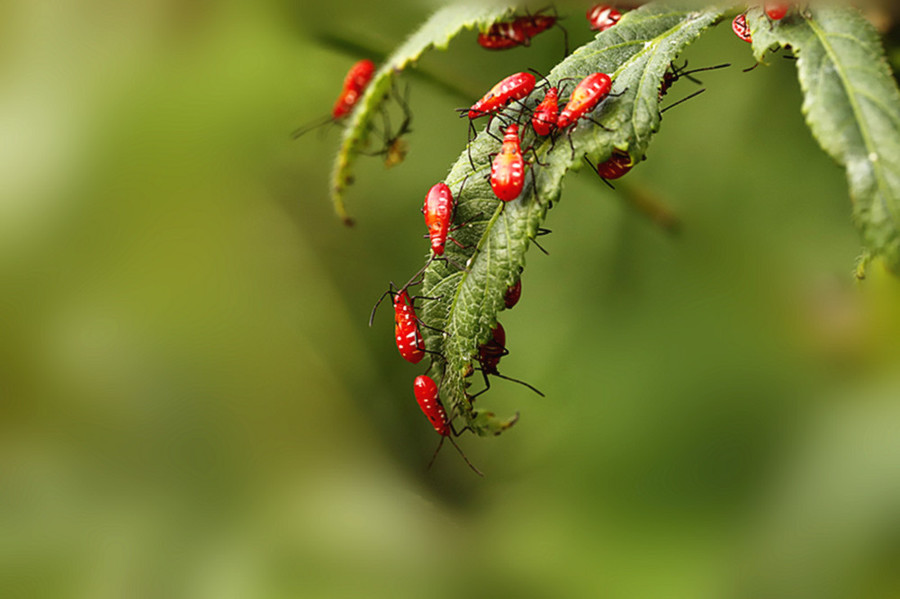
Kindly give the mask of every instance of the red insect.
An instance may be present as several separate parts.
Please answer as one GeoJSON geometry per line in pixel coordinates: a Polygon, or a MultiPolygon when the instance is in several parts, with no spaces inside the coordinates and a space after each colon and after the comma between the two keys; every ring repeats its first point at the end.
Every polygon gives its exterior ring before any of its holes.
{"type": "Polygon", "coordinates": [[[354,64],[345,77],[342,91],[335,102],[332,113],[333,119],[339,119],[349,113],[356,104],[363,92],[374,75],[375,65],[371,60],[363,59],[354,64]]]}
{"type": "Polygon", "coordinates": [[[519,279],[511,286],[506,291],[504,297],[504,303],[506,308],[509,309],[513,308],[519,301],[521,294],[521,279],[519,279]]]}
{"type": "Polygon", "coordinates": [[[393,295],[393,303],[395,314],[395,338],[399,352],[403,358],[414,364],[420,362],[426,353],[424,340],[419,329],[418,321],[412,301],[405,288],[393,295]]]}
{"type": "Polygon", "coordinates": [[[296,139],[311,130],[323,125],[341,120],[355,107],[372,78],[375,70],[375,65],[371,60],[363,59],[353,65],[345,77],[342,90],[335,102],[331,116],[304,126],[294,131],[293,136],[296,139]]]}
{"type": "Polygon", "coordinates": [[[500,359],[509,353],[505,346],[506,342],[505,330],[499,322],[495,326],[491,331],[491,338],[483,344],[479,346],[478,353],[478,360],[481,366],[481,370],[485,384],[485,388],[474,395],[470,396],[470,400],[474,400],[478,396],[484,393],[490,389],[489,374],[501,378],[523,385],[527,387],[539,395],[543,397],[543,393],[526,382],[503,375],[499,373],[498,368],[500,359]]]}
{"type": "Polygon", "coordinates": [[[615,148],[611,157],[604,162],[597,165],[597,172],[604,180],[612,180],[620,178],[628,173],[633,167],[635,163],[629,153],[615,148]]]}
{"type": "Polygon", "coordinates": [[[443,255],[450,228],[450,223],[455,207],[455,200],[449,187],[443,183],[437,183],[431,188],[426,196],[422,210],[430,240],[433,254],[437,256],[443,255]]]}
{"type": "Polygon", "coordinates": [[[558,95],[558,89],[555,87],[550,87],[545,93],[543,100],[536,107],[532,116],[532,126],[536,134],[540,136],[547,136],[556,126],[559,114],[558,95]]]}
{"type": "Polygon", "coordinates": [[[603,32],[617,24],[623,14],[611,6],[604,4],[597,4],[588,10],[586,14],[587,19],[590,25],[591,30],[603,32]]]}
{"type": "Polygon", "coordinates": [[[746,14],[743,13],[736,16],[732,23],[732,28],[735,34],[742,40],[749,43],[753,42],[750,28],[746,18],[746,14]]]}
{"type": "Polygon", "coordinates": [[[510,124],[507,128],[502,143],[501,150],[494,159],[491,167],[490,184],[492,189],[497,197],[504,202],[512,201],[520,195],[524,185],[524,175],[525,163],[521,150],[517,124],[510,124]]]}
{"type": "Polygon", "coordinates": [[[492,87],[490,91],[468,109],[468,116],[470,120],[486,115],[492,114],[502,109],[511,101],[522,99],[529,95],[534,88],[536,83],[535,75],[525,72],[519,72],[505,78],[492,87]]]}
{"type": "Polygon", "coordinates": [[[557,123],[557,129],[564,129],[592,110],[597,104],[608,96],[611,90],[612,82],[610,77],[603,73],[597,72],[588,76],[578,83],[573,91],[567,104],[560,114],[557,123]]]}
{"type": "Polygon", "coordinates": [[[788,3],[770,2],[766,2],[763,9],[769,18],[775,21],[779,21],[784,18],[789,10],[790,6],[788,3]]]}
{"type": "Polygon", "coordinates": [[[437,433],[441,436],[441,440],[429,464],[430,469],[445,439],[449,439],[454,446],[472,470],[482,477],[483,475],[468,459],[454,440],[452,436],[457,436],[438,397],[439,392],[436,383],[428,375],[419,375],[414,381],[414,394],[420,407],[437,433]]]}
{"type": "Polygon", "coordinates": [[[520,17],[510,22],[502,22],[493,24],[486,32],[478,34],[478,44],[487,49],[506,49],[521,45],[529,46],[531,38],[555,25],[557,20],[556,16],[540,15],[520,17]]]}

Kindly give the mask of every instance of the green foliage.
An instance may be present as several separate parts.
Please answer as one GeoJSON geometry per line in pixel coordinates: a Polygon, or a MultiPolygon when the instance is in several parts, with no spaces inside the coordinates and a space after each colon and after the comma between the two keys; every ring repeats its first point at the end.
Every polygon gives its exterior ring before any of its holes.
{"type": "MultiPolygon", "coordinates": [[[[478,434],[497,434],[515,423],[516,416],[498,420],[492,413],[474,408],[467,392],[478,357],[478,347],[489,339],[503,305],[504,292],[521,276],[528,247],[539,233],[549,208],[559,201],[565,173],[582,168],[583,156],[602,163],[616,151],[627,152],[635,162],[643,160],[653,134],[661,126],[660,91],[665,75],[684,48],[726,14],[735,15],[741,8],[713,7],[697,11],[696,6],[656,3],[626,13],[618,23],[569,55],[547,75],[548,80],[561,87],[560,96],[565,100],[577,81],[596,71],[610,74],[614,92],[580,123],[550,138],[538,138],[529,127],[520,127],[521,143],[531,161],[522,195],[508,204],[498,200],[487,181],[494,151],[508,121],[524,122],[541,95],[537,93],[508,107],[501,118],[494,118],[461,153],[445,180],[457,199],[454,223],[464,226],[453,235],[460,246],[447,245],[446,260],[431,260],[425,267],[423,294],[436,299],[421,306],[427,347],[434,353],[430,373],[439,383],[445,406],[478,434]]],[[[847,171],[855,217],[869,253],[886,257],[895,268],[900,260],[900,96],[874,30],[854,8],[794,9],[784,21],[772,22],[758,7],[747,12],[754,38],[753,49],[759,61],[774,46],[790,46],[798,57],[799,76],[805,99],[802,112],[820,145],[847,171]]],[[[341,197],[355,157],[364,146],[372,120],[392,84],[392,77],[431,46],[444,47],[462,28],[483,27],[509,16],[506,6],[494,9],[451,7],[438,12],[386,62],[354,113],[335,166],[332,192],[336,209],[348,221],[341,197]]]]}
{"type": "Polygon", "coordinates": [[[344,205],[344,192],[352,177],[352,166],[360,151],[364,149],[368,140],[372,121],[390,90],[393,80],[398,73],[420,58],[423,53],[432,47],[446,49],[451,39],[464,30],[478,27],[483,29],[506,16],[512,10],[510,5],[454,5],[438,10],[411,36],[393,53],[375,74],[364,95],[351,116],[344,133],[342,144],[335,162],[332,178],[332,200],[337,214],[348,224],[353,224],[344,205]]]}
{"type": "Polygon", "coordinates": [[[861,231],[867,250],[876,256],[882,255],[895,270],[900,264],[900,93],[886,60],[879,38],[871,25],[852,7],[822,6],[793,14],[784,20],[774,24],[758,9],[751,10],[748,16],[753,36],[753,49],[759,61],[770,48],[790,46],[797,57],[798,75],[804,95],[803,113],[817,141],[830,156],[846,169],[856,222],[861,231]]]}
{"type": "MultiPolygon", "coordinates": [[[[441,385],[443,399],[448,408],[463,415],[469,426],[479,434],[497,434],[509,426],[515,419],[497,420],[491,413],[474,409],[466,393],[472,363],[479,345],[487,340],[502,308],[504,291],[517,280],[525,263],[525,254],[553,202],[559,200],[563,175],[572,168],[581,168],[581,157],[586,154],[602,162],[618,147],[638,158],[643,156],[652,134],[660,127],[659,90],[664,73],[683,48],[722,15],[720,10],[691,11],[659,6],[648,6],[629,13],[616,25],[570,55],[547,75],[553,83],[566,78],[581,79],[593,72],[606,72],[613,78],[613,95],[591,114],[604,128],[584,119],[572,131],[570,144],[565,136],[553,140],[536,138],[522,127],[523,147],[533,144],[541,166],[533,166],[526,178],[526,186],[519,198],[506,204],[497,199],[485,178],[490,170],[490,153],[497,151],[497,140],[483,132],[460,156],[445,181],[455,194],[461,187],[455,220],[469,224],[455,235],[465,248],[447,246],[448,261],[432,261],[425,272],[424,294],[441,299],[426,303],[421,314],[427,325],[445,333],[426,332],[427,347],[442,354],[433,360],[432,375],[441,385]],[[463,272],[452,263],[468,266],[463,272]],[[477,167],[473,172],[468,155],[477,167]]],[[[502,119],[494,119],[490,126],[494,136],[501,135],[502,119]]],[[[511,119],[517,119],[520,109],[512,105],[504,114],[511,119]]],[[[535,98],[525,103],[532,109],[539,100],[535,98]]]]}

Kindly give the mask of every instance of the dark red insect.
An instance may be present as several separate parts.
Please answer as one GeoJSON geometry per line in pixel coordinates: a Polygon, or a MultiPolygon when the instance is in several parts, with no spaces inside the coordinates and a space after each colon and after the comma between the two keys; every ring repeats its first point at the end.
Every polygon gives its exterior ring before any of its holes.
{"type": "Polygon", "coordinates": [[[405,288],[393,295],[393,303],[395,315],[395,336],[397,347],[402,357],[413,364],[420,362],[426,353],[424,340],[419,329],[419,323],[412,301],[405,288]]]}
{"type": "Polygon", "coordinates": [[[520,279],[507,289],[504,295],[504,303],[506,308],[509,309],[513,308],[519,301],[521,294],[521,279],[520,279]]]}
{"type": "Polygon", "coordinates": [[[478,358],[485,384],[485,388],[474,395],[470,396],[470,400],[473,400],[490,389],[490,382],[488,375],[496,376],[522,385],[527,387],[539,395],[543,397],[543,393],[531,385],[523,381],[500,374],[498,368],[500,360],[509,353],[505,346],[506,342],[505,330],[499,322],[491,331],[491,338],[478,347],[478,358]]]}
{"type": "Polygon", "coordinates": [[[442,182],[436,184],[431,188],[426,196],[422,210],[430,240],[433,254],[437,256],[443,255],[450,228],[450,223],[455,207],[455,200],[449,187],[442,182]]]}
{"type": "Polygon", "coordinates": [[[442,446],[444,440],[449,438],[451,442],[472,470],[481,476],[483,475],[468,459],[456,443],[451,435],[458,436],[453,429],[445,411],[440,402],[438,388],[433,379],[426,375],[419,375],[414,381],[414,394],[420,407],[437,433],[441,436],[441,440],[429,464],[430,468],[442,446]]]}
{"type": "Polygon", "coordinates": [[[557,121],[557,129],[564,129],[585,115],[610,94],[612,83],[611,78],[606,74],[598,72],[585,77],[574,89],[567,104],[561,112],[557,121]]]}
{"type": "Polygon", "coordinates": [[[299,128],[293,132],[292,137],[295,139],[320,126],[340,121],[355,107],[372,78],[375,70],[375,65],[371,60],[363,59],[353,65],[344,78],[342,91],[336,100],[330,116],[299,128]]]}
{"type": "Polygon", "coordinates": [[[491,332],[492,336],[487,342],[479,346],[479,360],[484,374],[499,375],[498,368],[500,359],[509,353],[505,346],[506,342],[506,338],[505,331],[501,324],[498,322],[491,332]]]}
{"type": "Polygon", "coordinates": [[[603,179],[612,180],[620,178],[628,173],[633,167],[635,163],[629,153],[615,148],[611,157],[607,160],[597,165],[597,172],[603,179]]]}
{"type": "Polygon", "coordinates": [[[559,114],[558,95],[558,89],[555,87],[551,87],[546,91],[543,99],[534,110],[532,117],[532,126],[536,134],[540,136],[547,136],[556,126],[559,114]]]}
{"type": "Polygon", "coordinates": [[[590,29],[596,31],[603,32],[617,24],[623,14],[610,5],[602,4],[598,4],[587,10],[586,17],[590,25],[590,29]]]}
{"type": "Polygon", "coordinates": [[[788,3],[772,2],[766,2],[764,5],[764,11],[769,18],[775,21],[779,21],[784,18],[789,10],[790,6],[788,3]]]}
{"type": "Polygon", "coordinates": [[[746,18],[746,14],[743,13],[736,16],[732,23],[732,28],[737,37],[746,42],[751,43],[752,41],[752,37],[749,25],[746,18]]]}
{"type": "Polygon", "coordinates": [[[502,142],[501,151],[497,154],[492,163],[490,179],[491,188],[499,199],[506,202],[516,199],[520,194],[524,185],[524,175],[525,163],[521,150],[517,124],[510,124],[507,128],[502,142]]]}
{"type": "Polygon", "coordinates": [[[536,83],[535,75],[525,72],[519,72],[505,78],[492,87],[490,91],[468,109],[468,116],[470,120],[486,115],[492,114],[504,108],[509,102],[524,98],[529,95],[534,88],[536,83]]]}

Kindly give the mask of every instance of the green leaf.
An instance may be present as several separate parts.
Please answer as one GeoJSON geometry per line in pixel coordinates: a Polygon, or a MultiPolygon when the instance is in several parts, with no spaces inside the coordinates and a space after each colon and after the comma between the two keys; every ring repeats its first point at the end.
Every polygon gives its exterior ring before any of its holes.
{"type": "Polygon", "coordinates": [[[336,213],[347,224],[353,224],[344,205],[344,193],[352,178],[352,167],[359,152],[365,148],[373,119],[390,90],[394,77],[420,57],[429,48],[445,49],[453,37],[465,30],[477,27],[482,30],[502,19],[512,11],[512,6],[505,4],[478,5],[473,4],[444,7],[436,12],[392,54],[375,74],[364,95],[352,114],[343,135],[342,144],[335,162],[332,177],[332,200],[336,213]]]}
{"type": "Polygon", "coordinates": [[[759,61],[771,47],[790,45],[797,58],[798,75],[804,96],[803,113],[816,139],[825,151],[846,170],[856,221],[868,251],[875,256],[883,256],[896,271],[900,265],[900,127],[900,92],[888,66],[879,38],[871,25],[854,8],[835,6],[818,6],[789,16],[779,23],[773,23],[757,8],[748,13],[753,39],[753,49],[759,61]]]}
{"type": "MultiPolygon", "coordinates": [[[[626,14],[616,26],[596,36],[595,40],[579,48],[551,71],[547,78],[554,83],[564,78],[580,79],[596,71],[612,75],[613,95],[592,112],[592,119],[602,122],[605,128],[582,119],[571,134],[574,153],[565,133],[556,140],[536,139],[529,127],[522,127],[522,148],[533,144],[543,166],[529,167],[524,190],[518,199],[504,204],[495,197],[485,176],[490,172],[490,153],[498,151],[499,142],[482,131],[468,149],[478,169],[473,172],[467,151],[461,154],[445,181],[458,199],[455,222],[469,224],[453,234],[466,249],[448,244],[446,254],[450,261],[432,261],[426,268],[423,294],[440,299],[424,302],[420,311],[424,322],[431,328],[424,331],[428,348],[441,354],[434,357],[430,372],[441,388],[442,399],[450,414],[463,416],[468,426],[479,435],[498,434],[515,422],[515,417],[502,420],[472,405],[466,392],[471,377],[466,376],[477,363],[478,346],[490,337],[507,288],[517,280],[525,263],[525,253],[553,202],[558,201],[565,172],[582,167],[583,154],[603,162],[617,148],[628,151],[637,160],[643,158],[651,137],[661,123],[658,94],[664,73],[683,48],[722,16],[720,9],[694,10],[648,5],[626,14]],[[452,263],[469,267],[462,271],[452,263]]],[[[496,117],[489,128],[494,136],[501,136],[502,120],[496,117]]],[[[525,104],[534,108],[542,94],[535,92],[525,104]]],[[[563,98],[574,88],[574,81],[564,82],[563,98]]],[[[519,110],[512,106],[504,114],[515,120],[519,110]]]]}

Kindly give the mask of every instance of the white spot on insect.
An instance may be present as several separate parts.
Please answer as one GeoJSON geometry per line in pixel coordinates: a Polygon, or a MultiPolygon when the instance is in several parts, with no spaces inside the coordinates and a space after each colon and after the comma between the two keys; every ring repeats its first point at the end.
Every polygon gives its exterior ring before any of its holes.
{"type": "Polygon", "coordinates": [[[877,154],[878,153],[873,152],[868,155],[868,160],[873,163],[878,162],[879,158],[877,154]]]}

